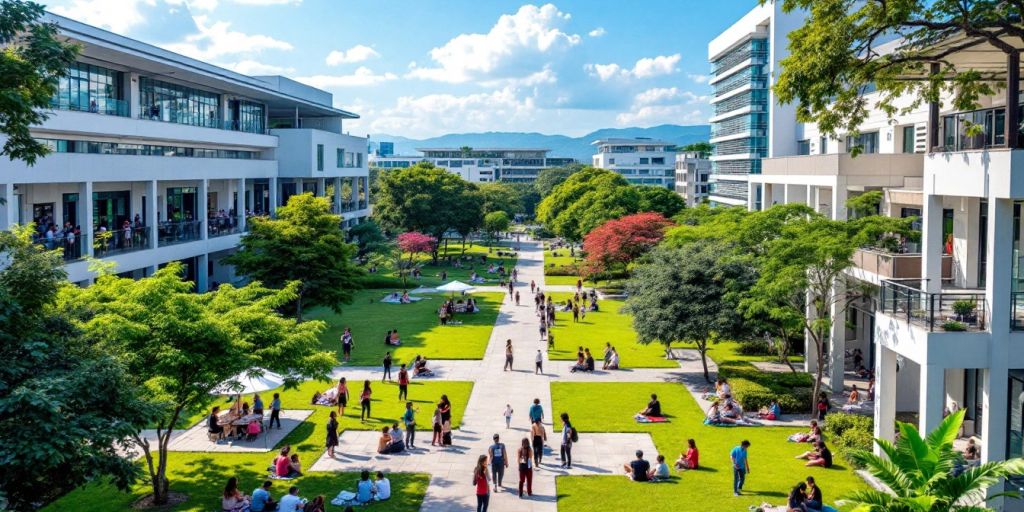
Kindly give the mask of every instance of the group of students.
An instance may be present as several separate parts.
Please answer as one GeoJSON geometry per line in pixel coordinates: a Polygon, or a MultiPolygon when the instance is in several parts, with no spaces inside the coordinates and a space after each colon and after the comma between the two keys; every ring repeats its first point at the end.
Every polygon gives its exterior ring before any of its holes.
{"type": "MultiPolygon", "coordinates": [[[[222,493],[222,512],[324,512],[326,504],[324,496],[320,495],[311,500],[300,497],[298,487],[293,485],[276,501],[271,494],[273,484],[272,480],[266,480],[248,496],[239,490],[237,478],[230,477],[222,493]]],[[[358,504],[387,500],[391,498],[391,482],[382,471],[377,471],[375,480],[371,480],[369,471],[363,470],[360,479],[356,485],[355,497],[352,501],[358,504]]],[[[344,512],[351,512],[353,507],[347,507],[344,512]]]]}
{"type": "Polygon", "coordinates": [[[814,477],[809,475],[805,481],[798,483],[791,491],[788,497],[787,504],[787,508],[788,512],[818,512],[822,511],[824,507],[821,488],[816,484],[814,477]]]}
{"type": "MultiPolygon", "coordinates": [[[[264,402],[258,393],[253,395],[253,405],[251,409],[248,403],[236,401],[225,418],[230,421],[222,422],[220,406],[214,406],[207,418],[207,430],[210,435],[219,439],[229,436],[233,436],[237,439],[247,439],[252,440],[262,432],[263,428],[264,402]],[[258,415],[256,419],[245,424],[235,425],[233,420],[246,417],[252,415],[258,415]]],[[[280,418],[281,402],[279,393],[274,393],[270,406],[270,418],[267,425],[268,429],[276,425],[279,430],[281,426],[280,418]]]]}

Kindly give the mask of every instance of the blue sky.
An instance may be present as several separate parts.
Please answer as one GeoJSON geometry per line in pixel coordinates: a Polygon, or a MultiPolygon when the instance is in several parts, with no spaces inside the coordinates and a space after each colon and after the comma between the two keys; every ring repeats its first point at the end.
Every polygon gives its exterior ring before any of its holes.
{"type": "Polygon", "coordinates": [[[533,131],[578,136],[599,128],[704,123],[709,116],[706,51],[707,42],[756,4],[755,0],[731,0],[711,3],[695,0],[629,2],[605,0],[565,0],[547,4],[482,0],[379,0],[375,1],[285,0],[56,0],[44,3],[54,12],[248,74],[282,74],[333,92],[336,106],[359,113],[363,118],[345,126],[353,134],[382,133],[419,138],[455,132],[498,131],[533,131]]]}

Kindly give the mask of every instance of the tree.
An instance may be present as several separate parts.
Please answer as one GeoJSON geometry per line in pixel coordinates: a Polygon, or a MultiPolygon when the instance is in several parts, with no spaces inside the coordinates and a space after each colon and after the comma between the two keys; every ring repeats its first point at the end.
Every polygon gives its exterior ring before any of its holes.
{"type": "Polygon", "coordinates": [[[584,235],[606,221],[639,211],[640,193],[619,174],[608,170],[589,167],[571,175],[567,180],[555,187],[553,191],[538,204],[537,219],[558,235],[575,242],[581,241],[584,235]]]}
{"type": "Polygon", "coordinates": [[[142,398],[154,411],[150,423],[156,430],[156,448],[137,430],[132,439],[141,451],[153,490],[153,503],[166,504],[170,488],[166,472],[170,455],[168,447],[172,434],[185,415],[206,408],[215,398],[209,393],[236,374],[262,368],[286,376],[289,386],[304,378],[326,379],[336,360],[332,353],[322,351],[318,335],[326,326],[320,321],[299,322],[279,315],[276,309],[297,300],[302,284],[294,281],[277,290],[253,283],[239,289],[226,284],[209,293],[196,294],[184,277],[182,264],[173,262],[150,277],[138,280],[107,274],[100,276],[94,285],[87,288],[66,287],[62,292],[60,304],[89,341],[100,351],[113,355],[126,369],[135,387],[142,390],[142,398]]]}
{"type": "Polygon", "coordinates": [[[667,352],[673,342],[693,342],[701,356],[705,379],[710,382],[706,353],[710,344],[743,333],[743,319],[736,312],[741,293],[756,279],[752,266],[737,258],[721,257],[729,251],[715,244],[690,244],[680,248],[659,247],[634,267],[632,276],[627,284],[628,298],[624,309],[632,315],[632,323],[640,343],[658,342],[664,344],[667,352]]]}
{"type": "Polygon", "coordinates": [[[544,169],[539,172],[533,184],[534,188],[542,199],[552,192],[554,188],[566,180],[573,174],[588,167],[582,164],[574,163],[563,166],[544,169]]]}
{"type": "MultiPolygon", "coordinates": [[[[962,424],[965,412],[961,410],[947,416],[937,428],[923,438],[913,425],[897,421],[900,436],[895,444],[882,439],[874,440],[886,457],[878,456],[868,451],[852,451],[852,457],[865,466],[870,473],[888,487],[892,492],[868,489],[854,491],[843,497],[838,504],[857,512],[977,512],[995,510],[984,506],[987,500],[986,491],[1004,478],[1024,473],[1024,458],[987,462],[959,473],[953,470],[962,462],[953,445],[962,424]]],[[[1005,493],[1013,498],[1018,493],[1005,493]]]]}
{"type": "Polygon", "coordinates": [[[238,251],[226,258],[226,262],[235,266],[238,271],[273,288],[283,288],[293,281],[299,281],[293,305],[296,317],[301,321],[304,308],[311,305],[330,307],[333,311],[340,311],[341,305],[351,302],[354,292],[358,289],[362,272],[353,261],[357,247],[345,242],[345,234],[341,227],[341,217],[331,213],[329,200],[306,193],[291,196],[287,205],[277,208],[277,218],[252,218],[249,232],[242,237],[238,251]]]}
{"type": "Polygon", "coordinates": [[[0,374],[0,429],[7,434],[0,437],[0,497],[10,510],[32,510],[87,482],[108,478],[121,490],[127,490],[141,474],[137,465],[117,451],[127,447],[132,436],[146,424],[148,409],[136,398],[139,393],[120,364],[110,355],[87,344],[67,316],[56,310],[56,300],[61,288],[70,287],[59,251],[45,251],[40,245],[31,243],[31,227],[17,227],[0,233],[0,250],[6,265],[0,272],[0,348],[5,358],[0,374]]]}
{"type": "Polygon", "coordinates": [[[437,242],[437,238],[418,232],[407,232],[399,235],[397,239],[397,244],[403,253],[409,253],[409,267],[413,265],[414,256],[420,253],[430,253],[435,250],[437,242]]]}
{"type": "Polygon", "coordinates": [[[685,208],[685,202],[679,194],[667,188],[658,186],[639,186],[635,188],[640,195],[638,211],[643,212],[656,212],[667,218],[672,218],[685,208]]]}
{"type": "Polygon", "coordinates": [[[507,214],[503,211],[496,211],[487,214],[484,219],[484,229],[488,236],[488,239],[495,240],[498,238],[498,234],[508,230],[511,225],[511,220],[507,214]]]}
{"type": "Polygon", "coordinates": [[[48,117],[45,112],[56,92],[59,78],[65,75],[69,66],[74,63],[79,51],[79,46],[60,41],[56,24],[40,22],[45,12],[42,5],[32,2],[17,0],[5,0],[0,3],[0,45],[4,50],[0,55],[0,131],[7,138],[0,153],[12,160],[21,160],[30,165],[48,153],[47,147],[30,134],[30,126],[42,124],[48,117]]]}
{"type": "Polygon", "coordinates": [[[1009,41],[1024,37],[1024,26],[1020,22],[1024,7],[1021,2],[943,0],[930,2],[879,0],[783,0],[783,11],[806,10],[809,14],[804,25],[789,34],[789,56],[782,60],[782,73],[773,89],[781,103],[796,102],[798,120],[816,123],[822,132],[834,136],[840,132],[856,133],[872,107],[876,106],[889,115],[914,110],[924,101],[937,101],[946,94],[955,110],[972,110],[980,108],[979,99],[1005,86],[1006,69],[993,69],[988,59],[957,59],[956,54],[988,46],[1006,54],[1019,56],[1019,49],[1009,41]],[[878,94],[869,101],[864,95],[876,89],[878,94]],[[902,37],[898,44],[893,44],[891,35],[902,37]],[[898,103],[909,97],[914,101],[898,103]]]}
{"type": "Polygon", "coordinates": [[[347,232],[349,240],[353,242],[356,246],[356,256],[361,258],[376,254],[380,254],[388,250],[388,242],[380,228],[379,224],[372,220],[366,220],[356,225],[349,228],[347,232]]]}
{"type": "Polygon", "coordinates": [[[699,153],[702,158],[706,158],[713,152],[714,146],[708,142],[701,141],[689,144],[680,149],[681,152],[690,152],[699,153]]]}
{"type": "Polygon", "coordinates": [[[374,210],[374,216],[384,228],[399,231],[416,231],[428,234],[441,241],[447,231],[454,228],[464,235],[482,223],[482,200],[476,186],[451,173],[426,162],[421,162],[412,167],[390,171],[382,176],[374,210]]]}
{"type": "Polygon", "coordinates": [[[627,265],[649,251],[661,241],[667,228],[673,223],[659,213],[647,212],[626,216],[606,222],[586,235],[583,244],[587,268],[596,273],[617,269],[624,270],[627,265]]]}

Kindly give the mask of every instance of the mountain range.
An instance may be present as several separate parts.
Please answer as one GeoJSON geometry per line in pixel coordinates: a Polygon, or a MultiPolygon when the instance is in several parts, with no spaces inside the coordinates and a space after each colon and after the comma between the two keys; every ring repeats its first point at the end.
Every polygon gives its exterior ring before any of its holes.
{"type": "Polygon", "coordinates": [[[643,137],[667,141],[682,146],[695,142],[706,141],[710,138],[710,125],[678,125],[666,124],[647,128],[606,128],[597,130],[580,137],[571,137],[563,135],[551,135],[532,132],[492,132],[449,134],[423,139],[415,139],[385,134],[372,134],[369,139],[373,142],[394,142],[395,155],[419,155],[417,148],[427,148],[448,147],[459,148],[465,146],[480,148],[541,148],[550,149],[550,157],[573,157],[584,163],[589,163],[594,152],[592,141],[603,138],[630,138],[643,137]]]}

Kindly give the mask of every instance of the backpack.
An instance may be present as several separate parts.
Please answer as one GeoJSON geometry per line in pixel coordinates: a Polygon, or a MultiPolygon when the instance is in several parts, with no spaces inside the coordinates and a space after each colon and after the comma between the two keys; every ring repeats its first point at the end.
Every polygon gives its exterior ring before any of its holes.
{"type": "Polygon", "coordinates": [[[573,427],[570,427],[570,438],[571,442],[575,443],[579,441],[578,431],[573,427]]]}

